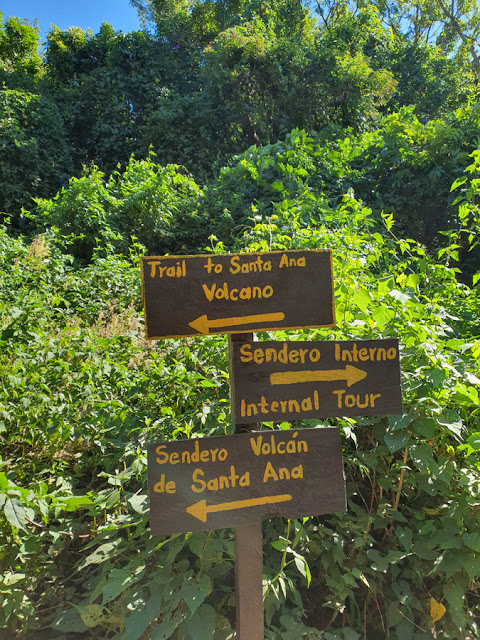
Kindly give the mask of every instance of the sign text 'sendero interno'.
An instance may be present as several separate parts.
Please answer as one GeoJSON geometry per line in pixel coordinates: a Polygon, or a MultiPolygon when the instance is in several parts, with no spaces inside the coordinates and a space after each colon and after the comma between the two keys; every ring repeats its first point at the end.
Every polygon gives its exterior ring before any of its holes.
{"type": "Polygon", "coordinates": [[[263,421],[277,421],[308,418],[396,414],[402,413],[402,402],[398,339],[382,340],[340,341],[249,342],[233,344],[231,389],[232,393],[232,409],[236,423],[242,424],[263,421]]]}

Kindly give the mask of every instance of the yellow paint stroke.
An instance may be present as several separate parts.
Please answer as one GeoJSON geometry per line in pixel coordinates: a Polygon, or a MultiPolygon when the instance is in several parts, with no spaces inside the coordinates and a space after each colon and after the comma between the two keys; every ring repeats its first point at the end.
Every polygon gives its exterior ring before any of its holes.
{"type": "Polygon", "coordinates": [[[438,602],[432,597],[430,599],[430,615],[432,619],[432,626],[443,617],[446,612],[446,608],[443,604],[438,602]]]}
{"type": "Polygon", "coordinates": [[[261,314],[255,315],[224,318],[209,320],[206,315],[201,316],[188,324],[199,333],[208,334],[211,328],[219,328],[233,326],[237,326],[246,324],[257,323],[276,322],[284,320],[285,315],[282,311],[277,313],[261,314]]]}
{"type": "Polygon", "coordinates": [[[316,371],[289,371],[272,373],[270,376],[271,385],[291,384],[312,382],[346,380],[348,388],[363,379],[367,376],[366,372],[350,365],[346,365],[345,369],[316,371]]]}
{"type": "Polygon", "coordinates": [[[292,500],[292,496],[288,494],[281,494],[283,495],[261,497],[222,503],[214,505],[207,505],[206,500],[202,500],[190,506],[186,510],[189,514],[203,522],[206,522],[208,513],[226,511],[245,508],[267,504],[271,504],[288,501],[292,500]]]}

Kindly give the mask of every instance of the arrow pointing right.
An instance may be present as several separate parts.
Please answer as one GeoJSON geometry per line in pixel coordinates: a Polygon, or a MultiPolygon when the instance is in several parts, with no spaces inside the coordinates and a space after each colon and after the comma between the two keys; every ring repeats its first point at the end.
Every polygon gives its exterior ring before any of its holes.
{"type": "Polygon", "coordinates": [[[366,372],[350,365],[346,365],[345,369],[334,370],[294,371],[290,371],[278,372],[270,374],[270,385],[292,384],[310,382],[325,381],[346,380],[348,388],[363,379],[367,376],[366,372]]]}

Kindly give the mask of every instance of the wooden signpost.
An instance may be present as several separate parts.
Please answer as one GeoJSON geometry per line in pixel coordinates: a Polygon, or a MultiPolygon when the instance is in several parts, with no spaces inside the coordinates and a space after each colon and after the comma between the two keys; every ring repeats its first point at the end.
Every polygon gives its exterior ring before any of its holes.
{"type": "Polygon", "coordinates": [[[402,413],[402,404],[398,340],[384,340],[309,342],[250,342],[233,345],[233,364],[232,397],[235,422],[240,424],[255,421],[276,421],[320,417],[396,414],[402,413]]]}
{"type": "Polygon", "coordinates": [[[334,322],[333,282],[331,252],[326,250],[242,254],[153,257],[141,258],[142,289],[148,339],[215,334],[226,334],[305,327],[332,326],[334,322]]]}
{"type": "Polygon", "coordinates": [[[148,257],[140,259],[147,339],[234,333],[229,339],[232,410],[236,431],[235,435],[151,444],[148,448],[148,468],[151,531],[154,536],[235,526],[236,640],[263,640],[262,559],[262,519],[280,515],[290,518],[346,511],[346,498],[339,429],[335,427],[278,431],[255,431],[258,422],[317,417],[394,413],[402,411],[397,340],[334,342],[253,342],[253,331],[332,326],[335,322],[331,252],[327,249],[244,254],[148,257]]]}

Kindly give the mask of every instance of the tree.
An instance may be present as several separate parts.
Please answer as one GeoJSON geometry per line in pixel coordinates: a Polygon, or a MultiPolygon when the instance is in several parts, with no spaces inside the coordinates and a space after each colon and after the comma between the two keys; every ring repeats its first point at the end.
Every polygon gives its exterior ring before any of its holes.
{"type": "Polygon", "coordinates": [[[66,183],[73,170],[71,158],[71,150],[67,141],[63,120],[55,103],[49,97],[22,91],[4,89],[0,94],[0,211],[17,219],[16,224],[20,224],[18,217],[20,207],[31,208],[33,196],[50,196],[66,183]]]}
{"type": "MultiPolygon", "coordinates": [[[[39,25],[32,26],[25,21],[15,17],[11,17],[6,20],[2,20],[0,31],[0,88],[32,90],[41,75],[43,68],[42,60],[38,52],[39,25]]],[[[0,20],[2,15],[0,11],[0,20]]]]}

